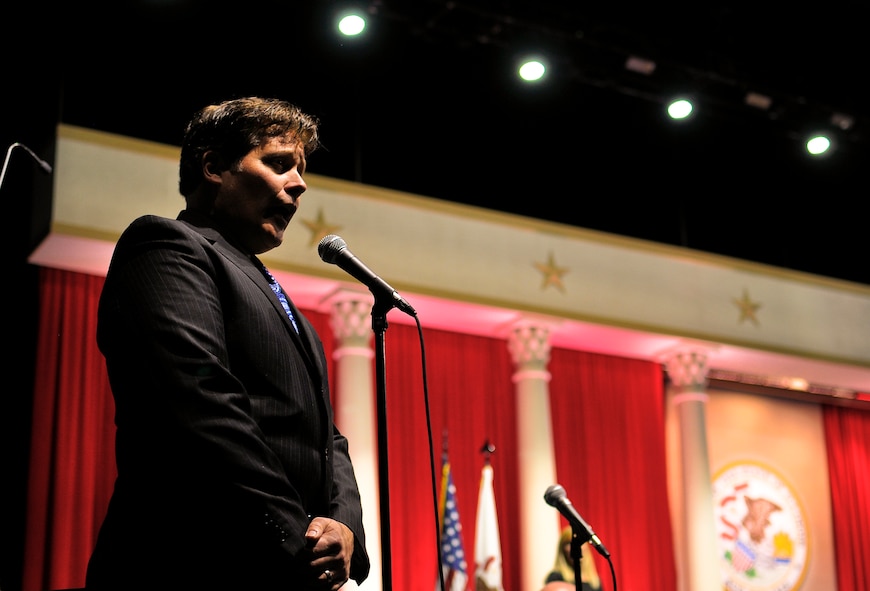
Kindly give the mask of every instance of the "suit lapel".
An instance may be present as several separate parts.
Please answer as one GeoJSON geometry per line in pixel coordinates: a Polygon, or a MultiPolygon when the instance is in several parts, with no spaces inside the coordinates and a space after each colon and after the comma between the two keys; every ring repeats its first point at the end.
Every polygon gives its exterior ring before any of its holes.
{"type": "Polygon", "coordinates": [[[213,244],[216,250],[249,278],[254,283],[278,316],[279,321],[283,323],[291,339],[302,355],[310,369],[317,377],[318,381],[322,384],[326,383],[327,370],[323,363],[320,355],[315,352],[319,350],[314,341],[313,328],[296,307],[289,295],[285,294],[289,305],[295,316],[299,329],[298,333],[294,328],[285,310],[263,274],[251,257],[243,253],[225,240],[223,236],[215,229],[207,225],[200,225],[192,214],[183,211],[179,218],[195,226],[200,233],[213,244]]]}

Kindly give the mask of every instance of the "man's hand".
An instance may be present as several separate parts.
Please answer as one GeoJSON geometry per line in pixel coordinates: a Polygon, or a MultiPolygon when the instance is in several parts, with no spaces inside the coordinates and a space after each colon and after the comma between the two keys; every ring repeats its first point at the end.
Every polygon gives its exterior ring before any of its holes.
{"type": "Polygon", "coordinates": [[[323,588],[336,591],[346,583],[349,577],[351,560],[354,547],[354,535],[350,529],[342,523],[325,517],[316,517],[309,524],[305,536],[310,557],[309,565],[314,577],[323,584],[323,588]]]}

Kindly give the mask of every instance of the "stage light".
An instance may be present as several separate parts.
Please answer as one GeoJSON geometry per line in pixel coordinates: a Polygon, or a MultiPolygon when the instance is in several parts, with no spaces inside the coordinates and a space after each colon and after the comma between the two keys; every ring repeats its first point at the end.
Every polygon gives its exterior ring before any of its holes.
{"type": "Polygon", "coordinates": [[[341,33],[347,36],[355,36],[361,34],[365,28],[366,22],[364,18],[357,13],[344,15],[339,21],[338,28],[341,33]]]}
{"type": "Polygon", "coordinates": [[[527,82],[532,82],[540,80],[544,75],[546,71],[546,67],[542,61],[535,59],[528,59],[521,64],[518,70],[520,77],[527,82]]]}
{"type": "Polygon", "coordinates": [[[809,154],[817,156],[827,153],[831,147],[831,142],[830,138],[823,134],[815,134],[808,139],[805,145],[809,154]]]}
{"type": "Polygon", "coordinates": [[[673,101],[668,105],[667,110],[670,117],[674,119],[685,119],[690,116],[693,110],[693,104],[687,99],[682,98],[673,101]]]}

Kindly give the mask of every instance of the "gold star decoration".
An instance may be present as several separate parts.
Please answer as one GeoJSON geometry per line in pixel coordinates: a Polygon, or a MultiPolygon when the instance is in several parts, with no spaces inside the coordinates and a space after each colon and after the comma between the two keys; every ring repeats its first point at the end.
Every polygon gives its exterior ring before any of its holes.
{"type": "Polygon", "coordinates": [[[543,274],[543,280],[541,288],[543,290],[550,286],[552,286],[564,292],[564,286],[562,282],[562,276],[568,272],[567,268],[557,266],[552,251],[548,255],[547,263],[535,262],[534,267],[543,274]]]}
{"type": "Polygon", "coordinates": [[[328,224],[325,220],[322,208],[319,208],[316,219],[314,221],[303,219],[302,222],[309,230],[312,233],[309,241],[309,246],[313,246],[317,244],[326,236],[336,232],[342,228],[342,226],[328,224]]]}
{"type": "Polygon", "coordinates": [[[761,308],[761,304],[751,300],[747,289],[743,289],[743,294],[741,298],[733,298],[732,301],[736,305],[740,312],[739,323],[749,320],[757,326],[759,322],[756,316],[756,312],[761,308]]]}

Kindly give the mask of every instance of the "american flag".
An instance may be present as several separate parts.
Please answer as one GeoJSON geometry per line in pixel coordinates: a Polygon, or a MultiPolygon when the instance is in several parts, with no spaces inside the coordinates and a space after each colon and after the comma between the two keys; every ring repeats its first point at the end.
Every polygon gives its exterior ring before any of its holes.
{"type": "MultiPolygon", "coordinates": [[[[449,461],[444,459],[442,467],[442,479],[440,500],[441,544],[440,552],[443,577],[443,591],[465,591],[468,579],[467,566],[462,539],[462,528],[456,498],[456,489],[453,482],[449,461]]],[[[436,584],[436,591],[442,591],[440,579],[436,584]]]]}

